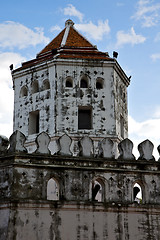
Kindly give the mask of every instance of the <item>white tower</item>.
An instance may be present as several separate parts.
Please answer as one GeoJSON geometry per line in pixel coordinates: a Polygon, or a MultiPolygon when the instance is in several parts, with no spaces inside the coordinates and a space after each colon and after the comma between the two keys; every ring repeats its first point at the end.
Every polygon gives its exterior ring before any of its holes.
{"type": "Polygon", "coordinates": [[[112,58],[106,53],[98,51],[97,47],[93,45],[74,28],[74,24],[71,20],[67,20],[65,24],[65,28],[38,54],[36,58],[30,61],[23,63],[21,67],[12,72],[14,87],[14,131],[19,130],[25,134],[28,138],[28,144],[32,145],[38,133],[45,131],[51,136],[53,140],[65,133],[76,139],[80,138],[86,134],[91,137],[95,142],[105,137],[111,138],[117,142],[127,137],[128,133],[127,87],[130,81],[114,57],[112,58]]]}

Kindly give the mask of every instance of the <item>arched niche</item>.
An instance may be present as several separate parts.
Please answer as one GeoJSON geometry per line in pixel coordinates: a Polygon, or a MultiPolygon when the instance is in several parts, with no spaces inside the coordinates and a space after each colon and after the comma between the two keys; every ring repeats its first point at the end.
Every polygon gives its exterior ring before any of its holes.
{"type": "Polygon", "coordinates": [[[32,83],[32,94],[33,94],[39,91],[39,85],[37,80],[34,80],[32,83]]]}
{"type": "Polygon", "coordinates": [[[88,88],[88,79],[86,77],[82,77],[80,81],[80,88],[88,88]]]}
{"type": "Polygon", "coordinates": [[[103,89],[104,79],[100,78],[97,78],[96,81],[96,89],[101,90],[99,89],[103,89]]]}
{"type": "Polygon", "coordinates": [[[98,177],[98,178],[93,179],[91,186],[91,190],[92,200],[93,201],[103,202],[104,201],[105,191],[105,185],[103,179],[98,177]]]}
{"type": "Polygon", "coordinates": [[[139,204],[143,202],[144,200],[144,193],[142,185],[140,182],[135,182],[133,186],[132,192],[133,196],[133,202],[135,202],[139,204]]]}
{"type": "Polygon", "coordinates": [[[58,181],[54,178],[52,178],[48,181],[47,186],[47,200],[59,200],[59,185],[58,181]]]}
{"type": "Polygon", "coordinates": [[[25,86],[23,86],[20,91],[20,97],[28,96],[28,88],[25,86]]]}
{"type": "Polygon", "coordinates": [[[65,86],[68,88],[72,88],[73,86],[73,81],[71,77],[69,77],[66,79],[65,86]]]}
{"type": "Polygon", "coordinates": [[[50,84],[48,79],[47,79],[43,81],[43,85],[42,89],[45,90],[51,89],[50,88],[50,84]]]}

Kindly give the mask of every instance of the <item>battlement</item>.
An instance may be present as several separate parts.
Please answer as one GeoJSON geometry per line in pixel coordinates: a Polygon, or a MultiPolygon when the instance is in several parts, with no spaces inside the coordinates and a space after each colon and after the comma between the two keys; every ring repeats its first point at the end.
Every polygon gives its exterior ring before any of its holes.
{"type": "Polygon", "coordinates": [[[35,141],[37,148],[33,153],[28,153],[25,144],[26,138],[20,131],[15,131],[8,140],[5,136],[0,138],[0,155],[1,177],[1,198],[10,198],[11,196],[17,199],[26,199],[49,201],[47,200],[87,201],[95,202],[94,200],[104,203],[131,204],[135,203],[135,186],[138,186],[141,196],[141,203],[146,204],[160,204],[160,161],[156,161],[152,154],[154,145],[148,139],[138,145],[138,148],[140,156],[136,159],[132,152],[133,144],[129,139],[122,140],[117,146],[119,153],[117,159],[115,156],[115,143],[110,139],[105,138],[97,144],[97,148],[94,148],[94,141],[87,136],[80,138],[78,142],[65,134],[55,140],[58,147],[57,153],[51,154],[49,147],[51,139],[47,133],[43,132],[38,135],[35,141]],[[49,193],[50,183],[54,188],[54,195],[49,193]],[[93,197],[94,188],[96,184],[101,189],[97,189],[97,193],[93,197]],[[75,145],[72,149],[76,148],[77,156],[74,155],[71,149],[72,144],[75,145]],[[7,181],[5,175],[9,176],[7,181]]]}
{"type": "MultiPolygon", "coordinates": [[[[54,147],[50,146],[51,139],[46,132],[42,132],[36,137],[35,141],[36,149],[34,152],[35,153],[53,155],[72,156],[77,157],[79,156],[86,157],[111,159],[131,160],[136,160],[136,157],[132,154],[133,148],[133,142],[127,138],[122,141],[117,145],[109,138],[105,138],[101,141],[94,140],[87,136],[80,137],[78,140],[71,137],[65,134],[58,138],[54,140],[55,142],[54,147]]],[[[17,152],[29,153],[25,145],[26,139],[24,134],[17,130],[10,136],[9,140],[4,136],[0,136],[0,155],[4,155],[12,153],[17,152]]],[[[153,152],[154,146],[152,142],[147,139],[138,145],[139,156],[137,159],[138,161],[142,160],[149,161],[156,161],[155,157],[153,156],[153,152]]],[[[157,149],[160,155],[160,144],[157,149]]]]}

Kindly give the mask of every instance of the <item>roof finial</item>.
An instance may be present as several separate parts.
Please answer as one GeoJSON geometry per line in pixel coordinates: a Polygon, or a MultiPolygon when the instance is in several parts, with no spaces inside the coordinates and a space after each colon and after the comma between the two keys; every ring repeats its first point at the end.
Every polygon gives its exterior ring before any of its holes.
{"type": "Polygon", "coordinates": [[[74,24],[74,22],[70,19],[68,19],[65,23],[65,27],[69,26],[73,26],[74,24]]]}

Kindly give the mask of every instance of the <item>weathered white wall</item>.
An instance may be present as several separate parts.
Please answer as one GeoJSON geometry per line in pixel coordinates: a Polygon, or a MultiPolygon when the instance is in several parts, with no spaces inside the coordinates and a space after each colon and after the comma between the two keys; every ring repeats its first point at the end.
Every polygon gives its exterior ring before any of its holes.
{"type": "Polygon", "coordinates": [[[100,204],[96,204],[93,206],[81,203],[76,203],[79,205],[71,204],[65,204],[57,207],[53,204],[41,204],[37,205],[31,204],[18,204],[19,209],[15,209],[10,216],[10,223],[12,226],[9,229],[7,238],[1,238],[2,240],[6,239],[9,240],[13,239],[20,240],[37,240],[41,239],[46,240],[104,240],[108,239],[111,240],[123,239],[128,240],[134,240],[151,239],[155,240],[159,239],[160,231],[159,227],[160,217],[160,213],[158,208],[150,209],[145,209],[135,205],[134,207],[124,207],[120,208],[117,206],[108,206],[104,207],[100,204]],[[14,220],[14,225],[11,224],[14,220]]]}
{"type": "MultiPolygon", "coordinates": [[[[72,136],[81,136],[87,133],[89,136],[97,138],[110,137],[117,139],[122,139],[120,133],[120,116],[123,116],[124,120],[124,138],[127,137],[128,126],[127,111],[127,85],[120,73],[115,70],[114,65],[96,61],[81,61],[77,62],[76,61],[61,62],[57,62],[31,69],[27,69],[13,75],[15,92],[14,113],[14,131],[19,130],[28,136],[28,126],[29,112],[39,110],[40,112],[40,132],[44,131],[48,132],[51,136],[60,136],[65,133],[67,133],[72,136]],[[88,130],[78,130],[78,106],[87,106],[92,108],[92,129],[88,130]],[[31,85],[34,80],[38,80],[40,92],[32,94],[31,89],[31,85]],[[83,76],[86,76],[88,80],[88,89],[80,88],[80,81],[83,76]],[[96,80],[101,77],[104,80],[103,89],[96,89],[96,80]],[[50,90],[42,90],[42,84],[45,79],[48,79],[50,83],[50,90]],[[20,91],[23,86],[27,86],[28,90],[28,96],[20,97],[20,91]],[[67,77],[71,77],[73,80],[73,88],[69,88],[65,86],[67,77]],[[125,93],[125,97],[123,97],[121,92],[125,93]],[[122,90],[120,93],[120,86],[122,90]]],[[[33,136],[29,136],[28,141],[35,139],[35,133],[33,136]]]]}
{"type": "Polygon", "coordinates": [[[27,136],[28,136],[29,116],[29,112],[35,111],[38,110],[40,111],[40,131],[53,132],[49,129],[50,125],[49,122],[51,118],[50,116],[52,108],[50,109],[51,102],[50,91],[51,90],[43,90],[43,81],[48,78],[48,72],[45,68],[36,72],[34,70],[33,72],[29,71],[25,72],[19,77],[15,79],[15,87],[14,114],[14,131],[18,129],[19,130],[27,136]],[[34,80],[38,80],[39,86],[39,92],[35,93],[32,94],[32,90],[31,85],[34,80]],[[25,85],[28,89],[28,96],[20,97],[20,92],[21,88],[25,85]]]}

